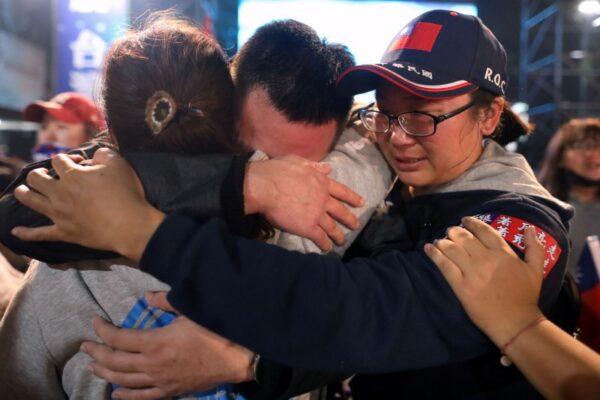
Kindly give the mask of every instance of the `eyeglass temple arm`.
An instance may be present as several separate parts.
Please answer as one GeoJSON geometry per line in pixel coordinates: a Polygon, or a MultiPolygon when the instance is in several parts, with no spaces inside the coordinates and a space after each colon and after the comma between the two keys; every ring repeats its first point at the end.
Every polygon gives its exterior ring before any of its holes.
{"type": "Polygon", "coordinates": [[[459,114],[471,107],[476,103],[472,101],[468,103],[462,107],[447,114],[445,114],[435,117],[436,123],[439,123],[443,121],[459,114]]]}

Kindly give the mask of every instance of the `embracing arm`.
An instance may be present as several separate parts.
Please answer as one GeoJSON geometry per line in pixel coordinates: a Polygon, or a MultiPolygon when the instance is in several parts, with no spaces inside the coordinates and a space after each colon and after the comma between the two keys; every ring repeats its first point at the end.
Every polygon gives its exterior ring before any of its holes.
{"type": "MultiPolygon", "coordinates": [[[[203,225],[177,215],[171,215],[160,226],[149,243],[141,263],[144,269],[171,284],[170,301],[183,313],[210,329],[241,343],[274,360],[288,365],[334,371],[379,372],[418,368],[467,359],[492,351],[494,347],[471,322],[442,276],[420,249],[410,252],[386,250],[373,259],[356,259],[346,264],[332,256],[302,255],[230,235],[219,220],[211,220],[203,225]],[[223,299],[217,289],[223,286],[229,287],[233,295],[223,299]],[[235,311],[231,318],[223,319],[225,309],[235,311]]],[[[529,221],[555,236],[563,251],[543,284],[541,303],[545,312],[555,299],[561,283],[568,251],[566,236],[559,228],[551,230],[552,220],[541,210],[512,202],[506,205],[518,218],[527,215],[529,221]]],[[[440,230],[438,238],[444,236],[445,228],[440,230]]],[[[502,214],[502,209],[498,203],[496,209],[502,214]]]]}
{"type": "Polygon", "coordinates": [[[171,215],[163,222],[150,242],[141,262],[142,268],[173,286],[169,298],[174,306],[200,324],[248,347],[273,360],[287,365],[330,371],[372,373],[430,366],[475,356],[490,349],[490,343],[469,320],[440,274],[421,251],[404,254],[396,251],[383,252],[377,259],[357,259],[345,264],[334,256],[303,255],[230,235],[220,220],[214,219],[202,224],[178,215],[171,215]],[[229,287],[228,296],[221,296],[221,287],[229,287]]]}
{"type": "MultiPolygon", "coordinates": [[[[63,239],[114,250],[136,260],[146,247],[142,267],[171,286],[173,305],[198,323],[277,362],[297,367],[343,372],[380,372],[422,367],[462,360],[488,352],[494,347],[470,321],[442,276],[420,249],[411,252],[383,251],[375,259],[357,259],[345,264],[333,256],[304,255],[234,236],[220,220],[215,219],[203,224],[174,213],[163,222],[164,215],[149,205],[130,183],[134,174],[123,160],[103,152],[104,161],[90,167],[79,167],[62,155],[52,160],[61,180],[50,179],[41,171],[27,178],[37,193],[20,186],[16,193],[23,201],[52,218],[55,224],[47,229],[23,229],[18,232],[22,237],[63,239]],[[86,190],[90,181],[112,189],[90,195],[86,190]],[[64,204],[81,204],[64,212],[64,204]],[[89,223],[90,206],[96,223],[89,223]],[[223,296],[222,288],[228,288],[228,296],[223,296]],[[104,207],[93,207],[99,200],[104,207]]],[[[266,211],[289,223],[290,209],[305,205],[305,199],[297,199],[298,187],[309,185],[320,189],[307,198],[317,201],[315,206],[295,217],[298,226],[327,239],[328,228],[335,224],[327,207],[332,200],[331,189],[340,190],[312,165],[292,159],[255,162],[247,171],[244,198],[248,201],[260,195],[267,198],[266,211]],[[273,182],[273,176],[280,176],[286,171],[285,180],[273,182]],[[289,185],[288,176],[303,184],[289,185]],[[257,174],[269,168],[270,174],[257,174]]],[[[554,235],[561,229],[549,229],[558,223],[534,205],[529,208],[524,198],[518,201],[498,199],[493,209],[497,212],[510,209],[554,235]]],[[[558,262],[545,281],[541,301],[544,310],[553,302],[561,283],[567,254],[566,235],[557,238],[563,250],[558,262]]],[[[444,237],[445,228],[441,226],[437,237],[444,237]]],[[[473,213],[468,207],[462,215],[473,213]]],[[[483,204],[477,211],[485,212],[483,204]]]]}
{"type": "MultiPolygon", "coordinates": [[[[229,227],[240,233],[245,233],[251,229],[252,219],[244,216],[242,186],[235,182],[243,180],[247,156],[220,155],[186,156],[164,153],[131,153],[127,158],[140,179],[147,201],[165,212],[180,211],[194,217],[202,217],[220,215],[228,222],[229,227]]],[[[60,263],[90,259],[99,259],[114,258],[117,254],[106,251],[102,251],[64,242],[36,242],[24,241],[11,234],[11,230],[17,226],[37,227],[52,225],[52,220],[18,202],[10,192],[0,199],[0,242],[13,251],[49,263],[60,263]]],[[[84,159],[92,157],[99,146],[77,150],[74,154],[82,155],[84,159]]],[[[27,172],[34,167],[42,167],[51,170],[50,159],[27,168],[27,172]]],[[[26,174],[22,174],[12,187],[25,182],[26,174]]]]}

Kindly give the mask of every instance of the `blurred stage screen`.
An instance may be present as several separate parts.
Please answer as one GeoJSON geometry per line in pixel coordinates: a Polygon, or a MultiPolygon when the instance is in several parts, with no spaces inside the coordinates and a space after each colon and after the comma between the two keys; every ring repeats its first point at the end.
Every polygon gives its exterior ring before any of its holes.
{"type": "Polygon", "coordinates": [[[477,15],[477,8],[474,4],[464,3],[367,1],[326,0],[241,0],[238,13],[239,28],[238,39],[238,47],[242,45],[260,26],[273,20],[284,19],[293,19],[306,23],[331,42],[338,42],[346,45],[355,56],[358,64],[378,61],[389,43],[402,26],[421,13],[434,9],[449,9],[466,14],[477,15]]]}
{"type": "MultiPolygon", "coordinates": [[[[473,3],[463,2],[450,3],[430,2],[320,0],[240,0],[238,15],[239,26],[238,41],[238,49],[262,25],[271,21],[281,19],[296,19],[314,28],[320,36],[325,38],[330,42],[338,42],[347,46],[355,57],[357,64],[378,62],[386,47],[402,26],[423,12],[435,9],[449,9],[466,14],[477,15],[478,9],[473,3]]],[[[373,95],[361,96],[363,101],[371,101],[373,95]]]]}
{"type": "Polygon", "coordinates": [[[129,2],[125,0],[58,0],[54,2],[56,23],[54,34],[54,53],[55,57],[53,83],[54,92],[73,91],[81,92],[93,98],[98,94],[101,72],[105,54],[112,42],[123,33],[129,22],[127,11],[129,2]]]}

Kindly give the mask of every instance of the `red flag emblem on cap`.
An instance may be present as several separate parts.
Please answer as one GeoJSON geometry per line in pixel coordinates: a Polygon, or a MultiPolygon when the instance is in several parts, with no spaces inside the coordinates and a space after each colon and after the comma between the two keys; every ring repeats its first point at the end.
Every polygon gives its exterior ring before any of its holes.
{"type": "Polygon", "coordinates": [[[387,53],[398,50],[405,49],[419,50],[429,52],[431,51],[436,41],[442,26],[442,25],[426,22],[417,22],[414,26],[405,28],[393,41],[388,48],[387,53]]]}
{"type": "Polygon", "coordinates": [[[485,214],[475,215],[475,217],[487,223],[497,230],[506,241],[522,251],[525,249],[524,240],[524,232],[526,228],[530,226],[534,228],[538,238],[546,250],[546,257],[544,265],[544,277],[547,276],[557,262],[562,250],[555,239],[546,232],[535,225],[516,217],[500,214],[491,214],[485,214]]]}

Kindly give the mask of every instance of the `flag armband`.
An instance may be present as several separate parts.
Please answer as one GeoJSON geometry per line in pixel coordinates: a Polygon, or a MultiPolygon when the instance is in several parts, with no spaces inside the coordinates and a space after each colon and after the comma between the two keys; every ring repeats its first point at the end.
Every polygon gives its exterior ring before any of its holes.
{"type": "Polygon", "coordinates": [[[503,214],[487,213],[483,214],[474,215],[474,217],[486,223],[499,232],[501,236],[505,239],[507,243],[517,248],[523,253],[525,249],[524,240],[524,232],[529,226],[534,228],[538,239],[544,247],[546,252],[546,258],[544,264],[544,278],[548,275],[559,259],[562,249],[555,238],[545,231],[534,224],[520,218],[503,214]]]}

